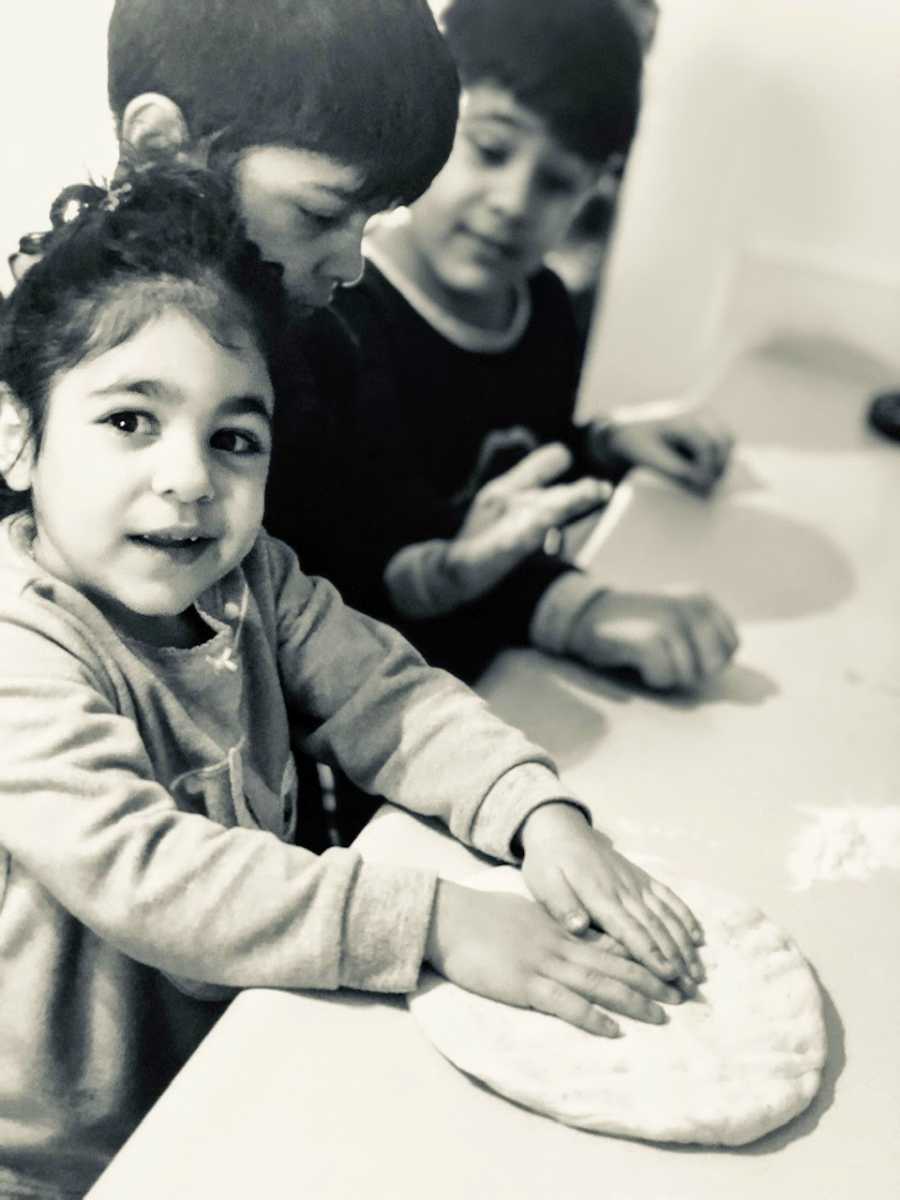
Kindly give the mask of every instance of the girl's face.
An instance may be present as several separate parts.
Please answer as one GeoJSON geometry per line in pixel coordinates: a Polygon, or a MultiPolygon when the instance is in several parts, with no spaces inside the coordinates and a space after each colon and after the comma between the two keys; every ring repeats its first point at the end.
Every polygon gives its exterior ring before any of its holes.
{"type": "Polygon", "coordinates": [[[57,378],[50,390],[40,451],[31,467],[30,482],[36,529],[34,556],[44,568],[82,591],[125,633],[148,642],[170,642],[184,632],[188,610],[199,595],[240,563],[252,546],[261,525],[270,448],[273,395],[267,367],[249,333],[234,334],[234,348],[220,346],[197,320],[173,306],[114,348],[82,362],[57,378]]]}

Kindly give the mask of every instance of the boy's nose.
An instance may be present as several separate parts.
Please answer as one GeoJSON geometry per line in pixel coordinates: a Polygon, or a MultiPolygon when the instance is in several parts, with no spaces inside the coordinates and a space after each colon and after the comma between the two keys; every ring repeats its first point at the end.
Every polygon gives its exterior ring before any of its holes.
{"type": "Polygon", "coordinates": [[[510,221],[525,222],[529,215],[534,189],[534,172],[522,164],[510,164],[506,170],[496,173],[491,190],[489,200],[495,211],[501,214],[510,221]]]}
{"type": "Polygon", "coordinates": [[[212,477],[207,456],[202,448],[189,445],[180,445],[176,448],[170,445],[166,448],[160,447],[162,451],[153,479],[153,490],[159,495],[172,497],[181,503],[196,503],[213,498],[214,491],[212,477]]]}
{"type": "Polygon", "coordinates": [[[334,281],[340,284],[348,284],[356,282],[362,273],[364,264],[362,249],[362,237],[367,218],[362,215],[350,219],[336,231],[325,264],[325,268],[334,281]]]}

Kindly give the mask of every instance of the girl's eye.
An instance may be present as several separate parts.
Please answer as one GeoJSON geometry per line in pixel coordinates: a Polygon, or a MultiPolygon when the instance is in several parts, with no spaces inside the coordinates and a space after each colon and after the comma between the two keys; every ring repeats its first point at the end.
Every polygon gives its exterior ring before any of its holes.
{"type": "Polygon", "coordinates": [[[153,419],[149,414],[137,411],[127,410],[113,413],[104,418],[104,422],[110,425],[122,434],[130,435],[137,434],[151,434],[155,428],[153,419]]]}
{"type": "Polygon", "coordinates": [[[224,429],[216,432],[211,439],[212,448],[231,454],[240,455],[255,455],[267,453],[267,448],[258,436],[248,431],[233,429],[224,429]]]}

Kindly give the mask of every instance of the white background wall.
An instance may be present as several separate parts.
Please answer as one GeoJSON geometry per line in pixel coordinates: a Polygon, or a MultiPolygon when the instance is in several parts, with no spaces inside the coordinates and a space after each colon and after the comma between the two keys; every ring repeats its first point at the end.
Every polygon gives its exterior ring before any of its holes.
{"type": "Polygon", "coordinates": [[[10,284],[6,261],[22,233],[46,228],[48,206],[63,186],[96,175],[108,174],[115,162],[115,143],[106,101],[105,37],[112,0],[0,0],[0,291],[7,291],[10,284]]]}
{"type": "Polygon", "coordinates": [[[810,332],[838,333],[867,342],[867,348],[900,355],[900,0],[663,0],[657,41],[650,57],[639,137],[630,165],[584,397],[624,402],[689,388],[704,376],[726,336],[732,336],[738,308],[747,338],[762,335],[767,318],[810,332]]]}
{"type": "MultiPolygon", "coordinates": [[[[900,333],[900,0],[662,0],[662,16],[649,67],[640,133],[631,164],[589,374],[590,395],[626,401],[689,388],[704,372],[723,342],[722,315],[743,304],[745,321],[757,328],[768,317],[841,328],[888,349],[895,328],[900,333]]],[[[112,0],[0,0],[0,290],[10,285],[4,260],[22,231],[45,227],[48,204],[62,185],[87,175],[111,170],[115,147],[105,101],[105,29],[112,0]]]]}

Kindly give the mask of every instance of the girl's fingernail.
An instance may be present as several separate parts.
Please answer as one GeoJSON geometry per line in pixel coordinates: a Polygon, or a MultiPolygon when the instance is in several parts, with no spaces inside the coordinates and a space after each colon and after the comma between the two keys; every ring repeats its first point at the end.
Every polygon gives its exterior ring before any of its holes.
{"type": "Polygon", "coordinates": [[[692,940],[698,945],[702,945],[704,940],[702,931],[696,927],[691,932],[692,940]]]}
{"type": "Polygon", "coordinates": [[[702,966],[699,962],[694,962],[690,964],[690,973],[692,977],[698,984],[703,982],[706,977],[705,972],[702,966]]]}

